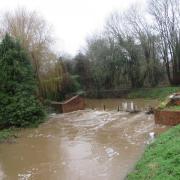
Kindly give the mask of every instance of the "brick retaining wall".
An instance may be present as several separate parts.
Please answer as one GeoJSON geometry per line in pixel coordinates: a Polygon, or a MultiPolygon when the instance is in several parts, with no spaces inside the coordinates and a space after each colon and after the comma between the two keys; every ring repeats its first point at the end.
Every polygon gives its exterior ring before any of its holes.
{"type": "Polygon", "coordinates": [[[180,111],[176,111],[160,110],[156,110],[155,113],[155,123],[157,124],[168,125],[172,126],[175,125],[180,124],[180,111]]]}
{"type": "Polygon", "coordinates": [[[74,96],[74,97],[64,102],[52,102],[52,105],[59,111],[57,112],[64,113],[70,112],[74,111],[81,110],[85,109],[85,101],[83,97],[78,96],[74,96]]]}

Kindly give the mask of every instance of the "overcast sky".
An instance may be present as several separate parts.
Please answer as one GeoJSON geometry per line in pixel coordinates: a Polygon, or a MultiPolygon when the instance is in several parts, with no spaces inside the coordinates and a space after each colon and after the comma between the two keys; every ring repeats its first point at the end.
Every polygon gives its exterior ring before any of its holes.
{"type": "Polygon", "coordinates": [[[53,27],[54,32],[57,39],[57,51],[64,51],[73,55],[80,49],[85,45],[85,41],[88,35],[91,35],[93,32],[98,31],[102,28],[105,21],[109,14],[115,10],[119,10],[121,11],[125,9],[129,6],[134,3],[144,3],[146,0],[0,0],[0,11],[1,13],[7,10],[12,10],[18,7],[25,7],[30,10],[35,10],[39,12],[53,27]]]}

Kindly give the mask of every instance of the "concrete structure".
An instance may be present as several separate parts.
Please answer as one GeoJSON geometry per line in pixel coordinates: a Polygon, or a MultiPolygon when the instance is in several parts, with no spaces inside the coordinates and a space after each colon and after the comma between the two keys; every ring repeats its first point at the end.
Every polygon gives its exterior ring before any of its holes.
{"type": "Polygon", "coordinates": [[[57,109],[59,113],[65,113],[74,111],[81,110],[85,109],[85,102],[84,98],[78,95],[76,96],[75,96],[68,100],[63,102],[51,102],[52,105],[57,109]]]}
{"type": "Polygon", "coordinates": [[[138,110],[137,106],[132,102],[123,102],[122,105],[122,111],[124,111],[132,113],[136,113],[140,111],[141,110],[138,110]]]}
{"type": "Polygon", "coordinates": [[[176,105],[180,106],[180,93],[175,93],[177,94],[172,94],[174,95],[170,96],[170,100],[168,104],[169,105],[176,105]]]}

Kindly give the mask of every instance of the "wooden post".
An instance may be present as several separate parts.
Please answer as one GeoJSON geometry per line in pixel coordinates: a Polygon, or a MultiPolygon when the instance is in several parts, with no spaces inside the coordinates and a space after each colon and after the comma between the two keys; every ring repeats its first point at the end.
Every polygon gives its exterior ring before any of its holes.
{"type": "Polygon", "coordinates": [[[103,106],[104,112],[106,108],[106,107],[104,104],[103,106]]]}

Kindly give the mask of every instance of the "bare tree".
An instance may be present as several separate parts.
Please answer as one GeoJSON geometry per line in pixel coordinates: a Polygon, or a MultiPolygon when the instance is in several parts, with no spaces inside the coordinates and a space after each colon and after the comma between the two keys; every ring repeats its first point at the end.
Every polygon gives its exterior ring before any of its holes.
{"type": "Polygon", "coordinates": [[[142,60],[141,53],[141,48],[137,42],[136,44],[137,39],[131,31],[131,29],[127,20],[127,18],[124,13],[122,14],[115,12],[115,13],[111,15],[107,22],[106,27],[106,33],[111,40],[113,38],[118,47],[117,51],[119,51],[121,55],[121,59],[120,57],[119,60],[123,61],[121,66],[123,70],[120,70],[126,72],[123,74],[126,74],[131,82],[131,86],[134,87],[139,87],[143,86],[143,84],[145,77],[145,72],[146,72],[140,65],[142,60]]]}
{"type": "Polygon", "coordinates": [[[154,17],[155,24],[154,27],[158,36],[160,37],[160,42],[159,42],[161,53],[163,59],[165,64],[168,77],[171,84],[179,84],[180,82],[180,1],[178,0],[150,0],[149,5],[149,10],[150,14],[154,17]]]}
{"type": "Polygon", "coordinates": [[[136,40],[140,45],[141,46],[144,58],[144,63],[146,67],[146,72],[144,78],[148,77],[147,78],[149,82],[152,86],[157,85],[159,76],[158,75],[159,73],[158,68],[160,64],[160,61],[158,49],[158,38],[155,34],[151,24],[149,22],[150,17],[148,16],[147,18],[147,13],[141,10],[138,6],[134,5],[129,8],[130,9],[126,12],[125,17],[126,21],[128,25],[126,28],[136,40]]]}

